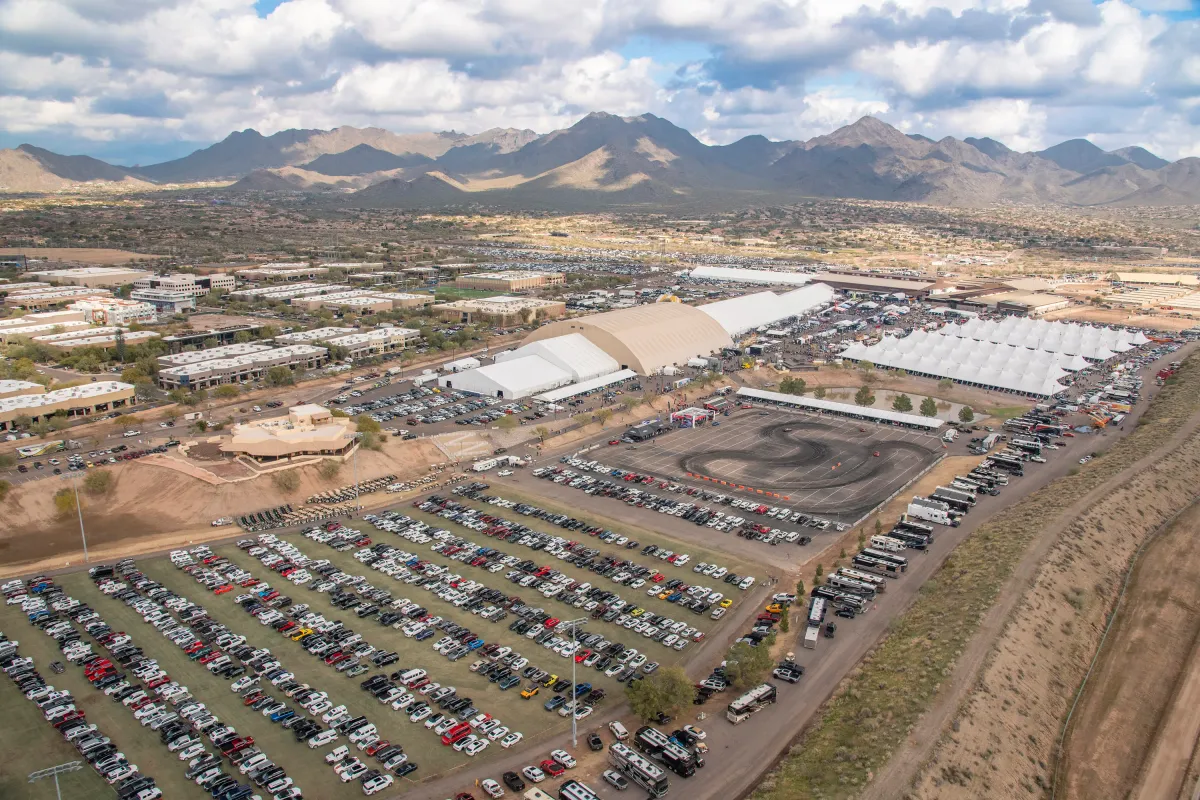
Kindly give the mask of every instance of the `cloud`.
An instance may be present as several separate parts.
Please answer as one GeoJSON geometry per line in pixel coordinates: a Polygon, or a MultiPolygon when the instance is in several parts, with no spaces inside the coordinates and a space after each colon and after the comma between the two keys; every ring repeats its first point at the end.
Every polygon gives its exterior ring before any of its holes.
{"type": "Polygon", "coordinates": [[[1105,148],[1140,143],[1171,157],[1193,153],[1200,135],[1200,23],[1176,13],[1189,7],[1183,0],[700,0],[393,0],[286,0],[261,17],[252,0],[0,0],[0,145],[25,140],[54,142],[80,152],[115,152],[114,141],[143,142],[150,154],[179,141],[212,141],[249,126],[268,134],[284,128],[374,125],[402,131],[513,126],[545,131],[568,125],[590,110],[659,114],[717,144],[758,132],[774,138],[809,138],[870,113],[924,135],[991,135],[1018,149],[1043,147],[1065,137],[1090,136],[1105,148]]]}

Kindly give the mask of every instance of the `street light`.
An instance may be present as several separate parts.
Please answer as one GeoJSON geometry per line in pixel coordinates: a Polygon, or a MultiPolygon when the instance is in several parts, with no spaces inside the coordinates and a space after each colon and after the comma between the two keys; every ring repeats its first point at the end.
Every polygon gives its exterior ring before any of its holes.
{"type": "Polygon", "coordinates": [[[571,661],[572,675],[572,700],[571,726],[572,732],[572,747],[577,749],[577,721],[575,713],[577,709],[576,680],[576,663],[574,651],[577,647],[576,638],[576,632],[579,627],[587,623],[587,617],[560,622],[558,629],[568,625],[571,633],[572,651],[571,661]]]}
{"type": "Polygon", "coordinates": [[[89,558],[86,541],[86,536],[78,492],[78,482],[74,474],[70,471],[62,475],[62,480],[69,480],[72,485],[79,521],[85,564],[89,562],[89,558]]]}
{"type": "Polygon", "coordinates": [[[30,773],[28,777],[28,782],[32,783],[52,777],[54,779],[58,800],[61,800],[61,793],[58,776],[61,774],[71,773],[82,769],[83,765],[83,761],[72,761],[30,773]]]}

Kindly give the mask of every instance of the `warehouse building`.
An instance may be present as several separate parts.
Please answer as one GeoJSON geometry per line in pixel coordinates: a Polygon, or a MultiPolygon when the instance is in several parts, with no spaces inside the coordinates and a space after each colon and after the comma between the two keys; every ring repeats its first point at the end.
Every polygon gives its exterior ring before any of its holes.
{"type": "Polygon", "coordinates": [[[42,385],[34,382],[18,380],[9,380],[5,379],[0,381],[0,399],[24,395],[39,394],[43,393],[46,388],[42,385]]]}
{"type": "Polygon", "coordinates": [[[87,330],[91,327],[88,323],[82,320],[70,320],[66,321],[16,326],[0,327],[0,343],[7,344],[14,339],[23,337],[30,338],[53,333],[87,330]]]}
{"type": "Polygon", "coordinates": [[[289,304],[312,312],[321,308],[354,310],[359,313],[374,313],[390,311],[400,308],[420,307],[432,304],[434,298],[430,295],[386,292],[358,289],[315,296],[294,298],[289,304]]]}
{"type": "Polygon", "coordinates": [[[24,291],[12,293],[5,297],[4,304],[11,308],[21,308],[29,310],[46,309],[63,306],[81,298],[94,298],[107,294],[106,290],[80,287],[58,287],[51,289],[24,291]]]}
{"type": "Polygon", "coordinates": [[[234,343],[202,350],[188,351],[163,355],[156,358],[160,366],[176,366],[199,363],[203,361],[237,357],[265,352],[273,349],[270,345],[259,343],[234,343]]]}
{"type": "Polygon", "coordinates": [[[463,300],[435,305],[433,309],[441,319],[467,324],[482,323],[504,326],[531,324],[537,321],[562,317],[566,311],[565,302],[532,298],[508,296],[497,296],[488,298],[463,300]]]}
{"type": "MultiPolygon", "coordinates": [[[[292,369],[308,369],[318,367],[327,358],[327,349],[320,347],[300,344],[276,349],[258,350],[242,355],[198,361],[160,369],[158,375],[159,386],[167,391],[175,388],[206,389],[222,384],[261,379],[272,367],[283,366],[292,369]]],[[[201,355],[206,352],[210,354],[222,348],[178,355],[201,355]]]]}
{"type": "Polygon", "coordinates": [[[1200,277],[1195,274],[1185,273],[1180,274],[1131,272],[1117,272],[1113,279],[1114,283],[1133,285],[1147,285],[1178,286],[1192,288],[1200,287],[1200,277]]]}
{"type": "Polygon", "coordinates": [[[341,335],[325,340],[330,345],[346,349],[348,358],[356,359],[384,354],[401,350],[420,341],[420,330],[395,327],[380,327],[372,330],[341,335]]]}
{"type": "Polygon", "coordinates": [[[578,333],[615,360],[620,369],[631,369],[641,375],[658,374],[664,367],[683,366],[691,359],[706,356],[734,346],[730,334],[714,317],[695,307],[679,303],[657,303],[643,305],[567,320],[562,320],[540,327],[524,340],[525,344],[578,333]]]}
{"type": "Polygon", "coordinates": [[[566,282],[563,273],[528,271],[498,271],[496,272],[484,272],[461,275],[455,279],[455,286],[459,288],[478,290],[494,291],[505,293],[562,285],[566,282]]]}
{"type": "Polygon", "coordinates": [[[281,262],[238,270],[235,276],[248,281],[286,281],[309,280],[328,273],[328,267],[322,266],[312,266],[302,262],[281,262]]]}
{"type": "Polygon", "coordinates": [[[117,346],[118,341],[116,330],[121,331],[121,339],[126,346],[140,345],[154,339],[159,338],[160,334],[150,331],[132,331],[122,328],[102,327],[104,328],[84,329],[75,332],[39,337],[35,340],[65,352],[78,348],[91,347],[107,349],[117,346]]]}
{"type": "Polygon", "coordinates": [[[123,268],[89,267],[38,271],[28,273],[30,277],[56,285],[71,285],[89,288],[110,288],[135,283],[140,280],[151,277],[151,273],[141,270],[123,268]]]}
{"type": "Polygon", "coordinates": [[[16,419],[26,415],[35,423],[62,411],[69,418],[94,415],[129,405],[135,399],[135,390],[132,385],[115,381],[100,381],[48,392],[24,394],[0,398],[0,431],[11,430],[16,419]]]}

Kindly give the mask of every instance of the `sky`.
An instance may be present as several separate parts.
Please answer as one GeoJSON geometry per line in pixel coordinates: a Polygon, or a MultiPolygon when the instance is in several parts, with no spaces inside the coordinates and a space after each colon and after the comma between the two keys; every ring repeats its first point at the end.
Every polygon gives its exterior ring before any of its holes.
{"type": "Polygon", "coordinates": [[[494,127],[528,128],[542,133],[568,126],[590,111],[660,115],[711,144],[725,144],[754,133],[778,140],[811,138],[868,115],[931,138],[989,136],[1022,151],[1082,136],[1107,149],[1139,144],[1168,159],[1200,155],[1200,0],[561,0],[0,0],[0,148],[27,142],[63,153],[91,155],[124,165],[172,159],[249,127],[267,135],[287,128],[380,127],[399,132],[450,130],[473,133],[494,127]]]}

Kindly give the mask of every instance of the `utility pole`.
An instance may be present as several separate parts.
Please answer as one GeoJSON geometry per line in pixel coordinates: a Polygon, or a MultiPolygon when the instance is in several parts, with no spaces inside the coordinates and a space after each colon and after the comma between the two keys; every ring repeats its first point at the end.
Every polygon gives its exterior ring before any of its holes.
{"type": "Polygon", "coordinates": [[[576,671],[577,663],[574,651],[577,647],[576,632],[579,627],[587,623],[587,618],[579,618],[562,622],[559,627],[566,625],[570,627],[572,647],[571,667],[572,671],[572,700],[571,728],[572,734],[572,747],[577,749],[577,721],[575,713],[578,707],[576,692],[576,671]]]}
{"type": "Polygon", "coordinates": [[[59,784],[58,775],[74,772],[82,769],[83,761],[74,761],[65,763],[41,770],[33,772],[28,775],[28,782],[33,783],[48,778],[53,778],[55,783],[56,793],[58,800],[62,800],[61,790],[59,784]]]}
{"type": "Polygon", "coordinates": [[[68,472],[61,477],[66,480],[70,480],[72,485],[79,523],[85,563],[89,563],[89,558],[86,541],[86,536],[80,501],[78,491],[78,482],[74,473],[68,472]]]}

